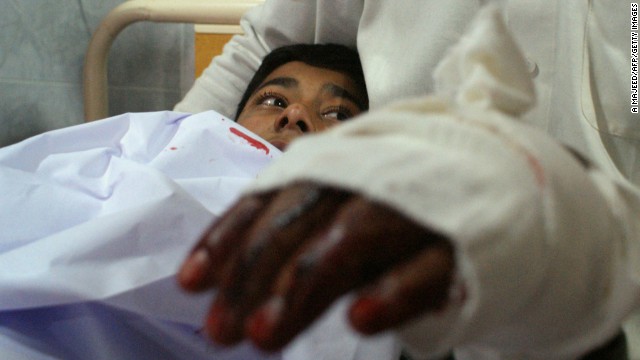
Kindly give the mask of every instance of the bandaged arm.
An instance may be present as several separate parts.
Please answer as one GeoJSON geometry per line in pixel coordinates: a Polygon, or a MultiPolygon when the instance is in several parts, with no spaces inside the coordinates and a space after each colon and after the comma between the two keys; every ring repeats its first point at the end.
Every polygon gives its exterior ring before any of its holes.
{"type": "Polygon", "coordinates": [[[446,235],[454,243],[457,259],[456,278],[447,307],[442,312],[426,314],[398,330],[399,336],[416,355],[441,354],[455,347],[460,354],[488,353],[539,358],[573,358],[605,342],[617,332],[623,319],[638,303],[639,291],[640,193],[624,180],[584,163],[554,139],[520,122],[517,117],[532,103],[532,88],[520,56],[508,36],[496,11],[485,11],[475,28],[440,65],[436,78],[440,90],[436,95],[402,103],[371,113],[326,133],[309,137],[293,144],[281,160],[261,175],[252,191],[278,188],[299,180],[308,180],[351,190],[391,207],[426,227],[446,235]]]}

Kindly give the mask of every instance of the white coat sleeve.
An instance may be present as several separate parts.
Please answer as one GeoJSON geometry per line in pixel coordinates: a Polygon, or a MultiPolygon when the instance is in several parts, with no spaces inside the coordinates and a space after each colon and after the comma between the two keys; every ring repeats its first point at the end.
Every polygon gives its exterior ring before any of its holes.
{"type": "Polygon", "coordinates": [[[244,34],[235,36],[225,45],[222,55],[215,57],[209,66],[197,80],[181,102],[176,105],[175,110],[194,113],[214,109],[227,117],[234,118],[237,106],[248,83],[260,64],[263,57],[275,48],[298,43],[338,43],[355,48],[358,23],[363,4],[359,1],[324,0],[289,1],[282,0],[271,0],[248,11],[240,22],[244,34]]]}
{"type": "Polygon", "coordinates": [[[619,330],[622,321],[639,302],[638,270],[640,234],[640,192],[623,179],[610,176],[577,160],[575,156],[551,137],[524,124],[518,118],[533,101],[532,87],[522,57],[507,33],[498,12],[491,8],[482,13],[470,32],[442,62],[436,74],[439,92],[434,96],[403,103],[365,115],[331,131],[294,142],[281,161],[268,168],[254,185],[253,192],[273,189],[295,181],[308,180],[349,189],[393,208],[412,219],[447,236],[456,247],[456,278],[446,310],[426,315],[398,329],[399,336],[416,356],[441,354],[456,348],[456,356],[489,354],[495,358],[532,358],[545,359],[574,358],[605,342],[619,330]]]}

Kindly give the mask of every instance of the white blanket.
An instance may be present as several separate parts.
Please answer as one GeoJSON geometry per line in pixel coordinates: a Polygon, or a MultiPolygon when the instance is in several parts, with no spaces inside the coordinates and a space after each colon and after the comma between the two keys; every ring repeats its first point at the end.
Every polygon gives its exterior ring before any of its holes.
{"type": "Polygon", "coordinates": [[[43,358],[88,359],[210,358],[214,351],[216,359],[253,358],[259,356],[247,346],[229,350],[215,349],[199,332],[211,295],[193,296],[183,294],[177,287],[174,277],[178,266],[208,224],[227,207],[270,160],[281,156],[279,151],[244,128],[214,112],[191,115],[168,112],[130,114],[43,134],[0,150],[0,326],[0,347],[3,359],[33,359],[43,358]]]}

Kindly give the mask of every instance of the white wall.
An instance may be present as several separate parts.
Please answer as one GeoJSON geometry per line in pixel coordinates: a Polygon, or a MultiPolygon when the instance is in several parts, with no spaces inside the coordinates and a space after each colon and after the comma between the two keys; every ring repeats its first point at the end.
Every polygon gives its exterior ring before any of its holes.
{"type": "MultiPolygon", "coordinates": [[[[42,132],[83,122],[82,93],[82,67],[84,54],[92,33],[105,15],[124,0],[5,0],[0,3],[0,146],[4,146],[42,132]]],[[[146,23],[137,23],[126,28],[114,42],[109,59],[110,115],[131,111],[169,110],[178,101],[192,80],[193,68],[193,27],[189,25],[146,23]]]]}

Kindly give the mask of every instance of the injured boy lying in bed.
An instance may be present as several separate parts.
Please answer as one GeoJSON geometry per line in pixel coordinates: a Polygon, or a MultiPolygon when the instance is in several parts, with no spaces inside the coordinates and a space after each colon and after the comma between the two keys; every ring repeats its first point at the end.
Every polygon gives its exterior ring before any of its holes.
{"type": "Polygon", "coordinates": [[[202,313],[211,296],[195,297],[184,295],[175,284],[176,268],[200,234],[240,193],[251,180],[294,139],[302,135],[324,130],[367,110],[368,102],[365,84],[357,53],[340,45],[294,45],[275,50],[264,59],[239,105],[235,122],[213,111],[193,115],[170,112],[128,114],[43,134],[0,150],[0,230],[0,349],[11,359],[110,359],[189,358],[242,359],[281,358],[282,354],[261,355],[249,346],[229,350],[214,348],[200,332],[202,313]]]}

